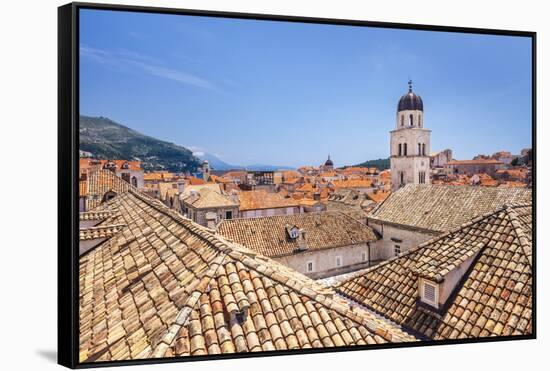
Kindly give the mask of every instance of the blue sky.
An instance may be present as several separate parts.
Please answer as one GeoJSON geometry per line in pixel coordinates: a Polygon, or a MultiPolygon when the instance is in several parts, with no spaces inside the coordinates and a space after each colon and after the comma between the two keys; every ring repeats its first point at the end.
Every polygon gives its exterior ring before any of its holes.
{"type": "Polygon", "coordinates": [[[408,78],[413,79],[413,89],[424,99],[425,127],[432,130],[431,151],[452,148],[456,159],[468,159],[479,153],[490,154],[499,150],[509,150],[515,153],[531,145],[531,44],[529,38],[294,23],[92,10],[80,10],[80,51],[81,59],[80,112],[85,115],[105,116],[145,134],[216,155],[228,163],[243,165],[259,163],[286,166],[319,165],[329,153],[338,167],[389,156],[389,131],[394,128],[396,108],[399,97],[406,92],[408,78]]]}

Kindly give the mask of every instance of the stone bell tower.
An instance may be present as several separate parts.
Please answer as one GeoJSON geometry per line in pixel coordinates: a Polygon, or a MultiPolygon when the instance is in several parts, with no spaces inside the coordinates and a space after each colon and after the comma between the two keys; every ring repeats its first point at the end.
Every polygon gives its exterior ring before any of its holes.
{"type": "Polygon", "coordinates": [[[429,156],[430,150],[430,130],[424,128],[424,118],[423,103],[421,97],[414,93],[412,89],[412,81],[409,80],[409,89],[407,93],[400,98],[397,109],[395,130],[390,131],[391,138],[390,141],[390,155],[392,186],[392,192],[407,184],[430,184],[430,160],[429,156]]]}

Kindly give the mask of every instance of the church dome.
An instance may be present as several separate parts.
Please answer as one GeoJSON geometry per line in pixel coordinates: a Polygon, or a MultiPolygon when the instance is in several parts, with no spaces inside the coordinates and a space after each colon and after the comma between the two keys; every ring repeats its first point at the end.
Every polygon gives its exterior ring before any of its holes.
{"type": "Polygon", "coordinates": [[[412,81],[409,81],[409,92],[404,95],[400,98],[398,105],[398,111],[413,110],[418,110],[423,111],[423,103],[421,97],[412,91],[412,81]]]}
{"type": "Polygon", "coordinates": [[[327,160],[324,165],[327,166],[332,166],[334,165],[331,159],[330,160],[330,155],[329,155],[327,160]]]}

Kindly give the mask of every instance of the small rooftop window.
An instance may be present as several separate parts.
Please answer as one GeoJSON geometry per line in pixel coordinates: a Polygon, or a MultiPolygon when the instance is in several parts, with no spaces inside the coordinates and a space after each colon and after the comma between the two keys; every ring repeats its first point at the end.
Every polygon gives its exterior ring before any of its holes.
{"type": "Polygon", "coordinates": [[[439,289],[438,285],[432,282],[425,280],[421,280],[420,283],[421,298],[422,302],[430,305],[436,308],[438,307],[438,293],[439,289]]]}

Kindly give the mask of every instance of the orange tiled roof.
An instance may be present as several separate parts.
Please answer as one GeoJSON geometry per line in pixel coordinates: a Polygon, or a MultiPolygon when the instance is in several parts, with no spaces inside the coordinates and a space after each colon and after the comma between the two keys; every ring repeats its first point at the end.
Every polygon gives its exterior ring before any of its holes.
{"type": "Polygon", "coordinates": [[[298,253],[298,239],[289,238],[288,228],[295,227],[305,230],[308,249],[310,251],[360,244],[375,241],[376,237],[372,228],[340,212],[319,212],[290,215],[225,220],[220,223],[218,230],[220,234],[261,254],[272,257],[279,257],[298,253]]]}
{"type": "Polygon", "coordinates": [[[246,177],[247,173],[246,171],[229,171],[231,172],[224,173],[222,176],[222,177],[227,178],[237,178],[246,177]]]}
{"type": "Polygon", "coordinates": [[[298,172],[293,170],[289,170],[287,171],[283,171],[282,174],[285,180],[293,179],[295,178],[299,178],[303,175],[298,172]]]}
{"type": "Polygon", "coordinates": [[[328,199],[326,198],[320,198],[320,200],[316,200],[311,197],[305,197],[300,200],[300,205],[307,206],[313,206],[319,204],[324,204],[326,203],[328,199]]]}
{"type": "Polygon", "coordinates": [[[510,178],[519,179],[524,179],[527,177],[528,171],[527,169],[502,169],[504,170],[499,170],[498,169],[497,174],[502,175],[507,174],[510,178]]]}
{"type": "Polygon", "coordinates": [[[105,241],[79,258],[79,334],[79,361],[85,363],[92,362],[167,357],[180,357],[248,352],[360,345],[418,340],[391,323],[360,307],[352,307],[326,287],[281,264],[221,237],[183,217],[160,202],[133,190],[117,196],[105,205],[113,215],[106,223],[127,225],[105,241]]]}
{"type": "Polygon", "coordinates": [[[368,188],[372,187],[372,181],[368,179],[352,179],[348,180],[336,180],[331,182],[334,186],[336,189],[349,188],[368,188]]]}
{"type": "Polygon", "coordinates": [[[156,171],[158,172],[145,173],[144,176],[144,180],[147,181],[153,181],[157,180],[161,181],[164,180],[170,180],[177,177],[174,173],[172,173],[164,171],[156,171]]]}
{"type": "Polygon", "coordinates": [[[310,183],[306,183],[296,189],[296,191],[301,192],[312,192],[318,189],[312,184],[310,183]]]}
{"type": "Polygon", "coordinates": [[[500,162],[494,159],[478,159],[474,160],[452,160],[448,162],[447,161],[447,165],[484,165],[488,164],[495,165],[502,164],[502,162],[500,162]]]}
{"type": "Polygon", "coordinates": [[[80,168],[81,170],[93,168],[103,168],[107,162],[114,162],[117,170],[121,170],[124,164],[128,164],[128,169],[131,170],[137,170],[137,171],[141,170],[141,161],[134,161],[122,160],[118,159],[114,160],[94,159],[90,158],[80,158],[79,161],[80,168]]]}
{"type": "Polygon", "coordinates": [[[232,183],[232,181],[228,179],[218,176],[212,174],[210,175],[210,179],[212,182],[219,183],[232,183]]]}
{"type": "Polygon", "coordinates": [[[206,184],[206,180],[205,182],[204,180],[191,176],[187,178],[187,183],[190,185],[201,185],[206,184]]]}
{"type": "Polygon", "coordinates": [[[300,182],[301,180],[301,178],[294,178],[288,179],[284,178],[286,179],[282,182],[285,184],[295,184],[300,182]]]}
{"type": "Polygon", "coordinates": [[[484,186],[495,187],[499,185],[499,183],[497,180],[491,179],[483,179],[483,177],[480,181],[480,185],[484,186]]]}
{"type": "Polygon", "coordinates": [[[368,198],[377,203],[379,203],[383,201],[389,196],[391,192],[387,191],[380,191],[380,190],[377,192],[368,192],[367,195],[368,198]]]}
{"type": "Polygon", "coordinates": [[[244,191],[239,194],[240,208],[241,211],[288,207],[294,207],[299,206],[299,203],[295,200],[291,198],[286,198],[278,193],[274,193],[261,190],[255,190],[253,191],[244,191]]]}
{"type": "Polygon", "coordinates": [[[512,181],[507,181],[499,185],[499,187],[516,187],[523,188],[527,187],[527,184],[522,182],[512,181]]]}
{"type": "Polygon", "coordinates": [[[532,208],[530,204],[525,206],[502,207],[488,214],[478,217],[455,229],[374,267],[353,274],[335,287],[340,293],[389,319],[430,339],[444,339],[473,338],[531,334],[532,327],[532,208]],[[438,313],[418,303],[418,274],[437,282],[463,262],[470,258],[474,259],[471,266],[438,313]]]}
{"type": "Polygon", "coordinates": [[[480,174],[476,174],[473,176],[478,176],[480,180],[483,179],[494,179],[491,176],[485,173],[478,173],[480,174]]]}
{"type": "Polygon", "coordinates": [[[391,171],[389,170],[385,170],[379,173],[381,174],[379,175],[381,179],[385,179],[390,180],[391,178],[391,171]]]}

